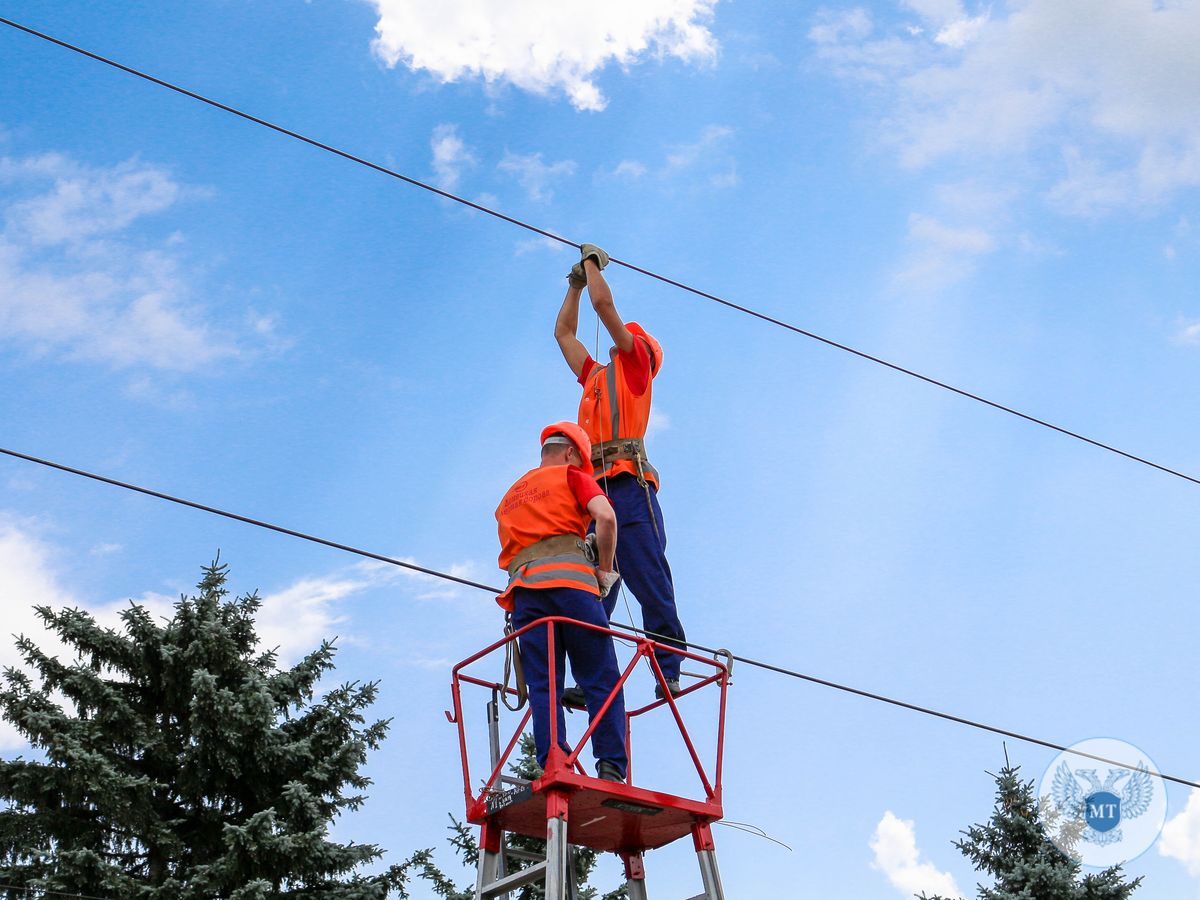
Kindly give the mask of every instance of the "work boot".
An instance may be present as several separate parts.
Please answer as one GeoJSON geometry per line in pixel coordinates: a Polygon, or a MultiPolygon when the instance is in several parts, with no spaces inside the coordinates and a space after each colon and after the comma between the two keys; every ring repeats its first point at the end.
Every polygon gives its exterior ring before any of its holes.
{"type": "Polygon", "coordinates": [[[600,760],[597,764],[597,777],[601,780],[620,783],[624,783],[625,779],[616,764],[606,760],[600,760]]]}
{"type": "Polygon", "coordinates": [[[586,711],[587,707],[583,691],[578,685],[569,687],[564,690],[560,699],[561,705],[565,708],[586,711]]]}
{"type": "MultiPolygon", "coordinates": [[[[672,697],[678,697],[682,690],[678,679],[666,679],[666,685],[672,697]]],[[[657,700],[661,700],[665,697],[661,684],[656,684],[655,689],[655,696],[657,700]]]]}

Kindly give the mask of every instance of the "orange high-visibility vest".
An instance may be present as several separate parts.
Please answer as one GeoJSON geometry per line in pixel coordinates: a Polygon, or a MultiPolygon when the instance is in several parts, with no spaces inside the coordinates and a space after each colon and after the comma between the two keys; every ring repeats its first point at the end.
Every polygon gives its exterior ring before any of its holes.
{"type": "MultiPolygon", "coordinates": [[[[540,467],[530,470],[508,489],[495,512],[501,549],[498,561],[500,568],[506,570],[520,552],[542,540],[558,535],[571,535],[584,539],[591,516],[581,507],[568,481],[568,465],[540,467]]],[[[533,560],[510,573],[509,584],[497,600],[506,611],[513,608],[510,593],[514,587],[543,588],[568,587],[582,590],[600,596],[594,568],[581,553],[567,553],[533,560]]]]}
{"type": "MultiPolygon", "coordinates": [[[[619,354],[605,366],[595,365],[585,381],[583,395],[579,408],[578,423],[587,433],[594,446],[602,442],[626,438],[644,439],[651,409],[653,379],[657,373],[652,370],[645,392],[640,396],[634,396],[627,386],[621,357],[619,354]]],[[[622,473],[638,474],[636,461],[626,459],[612,461],[595,467],[592,474],[597,479],[622,473]]],[[[643,463],[645,479],[658,488],[660,476],[650,463],[643,463]]]]}

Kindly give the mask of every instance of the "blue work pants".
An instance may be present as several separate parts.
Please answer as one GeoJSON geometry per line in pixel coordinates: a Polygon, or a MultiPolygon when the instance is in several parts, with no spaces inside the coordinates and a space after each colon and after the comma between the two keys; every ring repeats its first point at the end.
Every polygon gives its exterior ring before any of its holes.
{"type": "MultiPolygon", "coordinates": [[[[565,669],[564,654],[569,658],[573,674],[584,695],[591,723],[620,677],[612,638],[607,634],[558,623],[554,631],[556,696],[559,700],[563,693],[565,669]]],[[[534,588],[518,587],[513,589],[513,626],[517,629],[545,616],[565,616],[605,628],[608,622],[599,598],[583,590],[570,588],[534,588]]],[[[538,762],[544,768],[550,744],[549,697],[548,628],[540,626],[519,637],[520,647],[531,707],[538,762]]],[[[624,777],[627,767],[625,706],[622,691],[618,693],[594,732],[591,742],[594,758],[614,763],[624,777]]],[[[571,752],[566,738],[565,718],[561,704],[555,702],[559,745],[566,752],[571,752]]]]}
{"type": "MultiPolygon", "coordinates": [[[[619,573],[641,605],[644,630],[669,639],[654,639],[685,649],[685,633],[677,613],[672,576],[666,557],[666,531],[655,487],[644,488],[634,475],[624,473],[599,480],[615,510],[618,526],[616,561],[619,573]]],[[[678,680],[682,659],[678,655],[665,651],[656,651],[656,657],[665,678],[678,680]]],[[[619,581],[609,592],[604,602],[607,615],[611,620],[619,592],[619,581]]]]}

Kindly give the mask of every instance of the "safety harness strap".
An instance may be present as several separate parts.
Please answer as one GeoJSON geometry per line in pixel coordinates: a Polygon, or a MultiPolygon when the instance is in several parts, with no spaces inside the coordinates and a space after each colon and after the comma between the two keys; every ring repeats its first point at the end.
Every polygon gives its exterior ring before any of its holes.
{"type": "Polygon", "coordinates": [[[585,553],[585,540],[573,534],[561,534],[542,539],[520,551],[509,564],[507,571],[511,577],[522,567],[535,560],[551,557],[576,553],[581,555],[585,553]]]}

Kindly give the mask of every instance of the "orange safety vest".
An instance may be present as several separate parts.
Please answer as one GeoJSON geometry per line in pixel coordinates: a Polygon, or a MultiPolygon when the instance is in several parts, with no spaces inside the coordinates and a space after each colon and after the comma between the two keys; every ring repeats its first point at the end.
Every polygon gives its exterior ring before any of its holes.
{"type": "MultiPolygon", "coordinates": [[[[585,381],[577,422],[587,433],[594,447],[602,442],[626,438],[644,439],[651,409],[653,380],[657,373],[652,369],[645,392],[640,396],[634,396],[627,386],[623,370],[624,364],[619,354],[606,366],[595,365],[585,381]]],[[[612,460],[593,468],[593,476],[598,479],[624,473],[639,475],[635,460],[612,460]]],[[[659,476],[656,469],[647,462],[643,462],[643,469],[646,480],[658,488],[659,476]]]]}
{"type": "MultiPolygon", "coordinates": [[[[498,561],[499,567],[506,570],[521,551],[544,539],[560,535],[571,535],[584,539],[591,516],[581,508],[569,483],[567,473],[569,465],[539,467],[531,470],[508,489],[495,512],[501,549],[498,561]]],[[[564,587],[579,589],[600,596],[594,568],[580,552],[563,554],[535,559],[511,572],[509,584],[496,601],[507,610],[512,610],[511,590],[515,587],[525,587],[538,589],[564,587]]]]}

